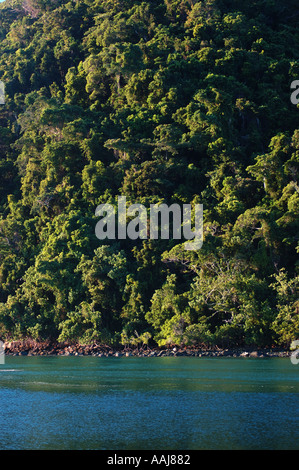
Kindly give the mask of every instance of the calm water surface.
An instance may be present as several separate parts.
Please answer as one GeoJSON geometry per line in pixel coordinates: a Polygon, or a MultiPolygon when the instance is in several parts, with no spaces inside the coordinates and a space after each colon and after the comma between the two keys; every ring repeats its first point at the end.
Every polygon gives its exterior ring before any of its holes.
{"type": "Polygon", "coordinates": [[[194,358],[190,357],[140,358],[52,357],[6,357],[5,364],[0,366],[1,430],[0,449],[64,449],[131,450],[244,449],[298,449],[299,436],[298,421],[299,366],[293,365],[288,358],[194,358]]]}

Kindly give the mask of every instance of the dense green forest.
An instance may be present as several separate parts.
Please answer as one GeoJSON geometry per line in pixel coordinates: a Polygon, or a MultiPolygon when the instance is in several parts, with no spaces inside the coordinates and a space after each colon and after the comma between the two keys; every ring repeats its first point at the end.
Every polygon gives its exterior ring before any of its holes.
{"type": "Polygon", "coordinates": [[[299,182],[299,107],[291,103],[291,83],[299,78],[299,16],[297,0],[149,0],[6,0],[0,7],[0,78],[5,84],[5,104],[0,105],[0,334],[2,338],[92,342],[114,345],[174,345],[286,347],[299,336],[299,182]],[[95,236],[96,206],[105,203],[115,204],[119,195],[126,196],[128,204],[204,204],[204,241],[200,251],[185,251],[182,240],[100,240],[95,236]]]}

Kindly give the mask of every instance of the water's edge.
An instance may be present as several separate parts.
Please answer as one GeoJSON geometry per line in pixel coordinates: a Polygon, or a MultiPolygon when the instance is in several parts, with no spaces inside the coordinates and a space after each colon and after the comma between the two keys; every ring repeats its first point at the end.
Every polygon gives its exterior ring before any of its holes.
{"type": "Polygon", "coordinates": [[[182,356],[199,357],[253,357],[257,358],[272,357],[290,357],[291,353],[289,350],[275,348],[259,349],[253,349],[252,347],[244,348],[228,348],[222,349],[216,348],[212,349],[198,348],[181,348],[177,347],[169,348],[125,348],[119,349],[95,343],[86,345],[80,344],[72,344],[65,342],[61,343],[53,342],[38,342],[31,340],[13,341],[3,343],[5,355],[22,356],[46,356],[50,355],[69,356],[81,356],[116,357],[128,357],[132,356],[143,357],[162,357],[169,356],[178,357],[182,356]]]}

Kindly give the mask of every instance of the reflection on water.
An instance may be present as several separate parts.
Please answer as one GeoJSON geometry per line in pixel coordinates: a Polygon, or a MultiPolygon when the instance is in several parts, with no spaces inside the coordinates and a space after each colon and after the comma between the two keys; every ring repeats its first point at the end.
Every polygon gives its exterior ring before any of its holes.
{"type": "Polygon", "coordinates": [[[2,436],[0,443],[0,449],[185,449],[296,449],[298,445],[298,410],[297,401],[299,388],[298,375],[299,367],[292,365],[289,359],[199,358],[178,357],[152,358],[44,357],[6,357],[6,364],[0,367],[0,384],[2,436]]]}

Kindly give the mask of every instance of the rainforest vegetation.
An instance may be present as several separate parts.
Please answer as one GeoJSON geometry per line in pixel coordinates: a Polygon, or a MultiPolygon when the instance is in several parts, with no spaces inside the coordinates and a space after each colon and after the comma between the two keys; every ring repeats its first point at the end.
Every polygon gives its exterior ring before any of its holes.
{"type": "Polygon", "coordinates": [[[299,107],[290,100],[292,82],[299,79],[299,17],[297,0],[149,0],[5,0],[0,6],[0,78],[5,86],[5,102],[0,109],[0,338],[93,342],[115,345],[151,344],[160,346],[175,345],[286,347],[299,336],[299,107]],[[106,203],[116,205],[119,195],[126,196],[128,204],[204,204],[204,238],[201,250],[185,251],[182,240],[100,240],[95,236],[96,206],[106,203]]]}

